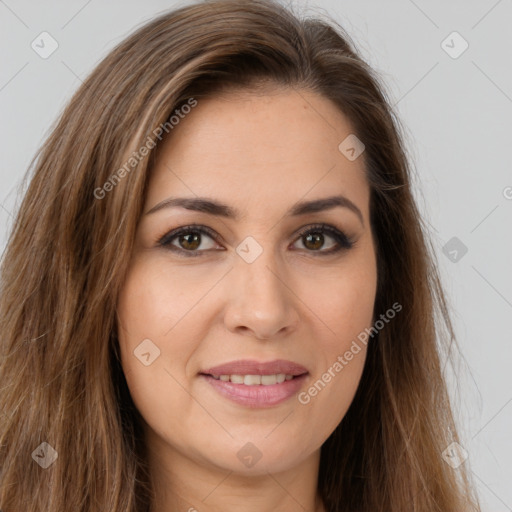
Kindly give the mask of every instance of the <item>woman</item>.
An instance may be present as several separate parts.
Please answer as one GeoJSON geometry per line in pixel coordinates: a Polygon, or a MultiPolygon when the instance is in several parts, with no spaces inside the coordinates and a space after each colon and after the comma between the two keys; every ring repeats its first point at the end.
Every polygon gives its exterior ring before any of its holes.
{"type": "Polygon", "coordinates": [[[47,510],[106,511],[257,510],[461,512],[479,510],[464,465],[447,465],[442,452],[459,447],[440,362],[438,342],[453,342],[453,333],[438,275],[412,194],[399,126],[376,75],[362,60],[341,28],[325,21],[301,19],[275,2],[216,0],[183,7],[149,22],[114,49],[78,90],[39,154],[3,260],[0,317],[2,322],[0,500],[4,512],[47,510]]]}

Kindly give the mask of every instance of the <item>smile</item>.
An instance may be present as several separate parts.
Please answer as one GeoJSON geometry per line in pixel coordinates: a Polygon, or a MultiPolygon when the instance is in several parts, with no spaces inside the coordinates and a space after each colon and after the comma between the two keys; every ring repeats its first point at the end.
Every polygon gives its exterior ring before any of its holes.
{"type": "Polygon", "coordinates": [[[294,379],[294,375],[279,373],[281,374],[263,375],[239,375],[235,374],[231,375],[212,375],[213,378],[225,382],[230,382],[238,384],[243,384],[247,386],[261,385],[265,386],[284,383],[283,382],[294,379]]]}
{"type": "Polygon", "coordinates": [[[199,376],[207,382],[222,397],[239,405],[251,408],[264,408],[278,405],[290,399],[298,394],[303,386],[305,381],[309,374],[306,373],[298,376],[293,376],[284,374],[264,375],[226,375],[222,376],[224,379],[229,378],[229,380],[222,380],[221,376],[217,376],[201,374],[199,376]],[[235,382],[238,377],[239,383],[235,382]]]}

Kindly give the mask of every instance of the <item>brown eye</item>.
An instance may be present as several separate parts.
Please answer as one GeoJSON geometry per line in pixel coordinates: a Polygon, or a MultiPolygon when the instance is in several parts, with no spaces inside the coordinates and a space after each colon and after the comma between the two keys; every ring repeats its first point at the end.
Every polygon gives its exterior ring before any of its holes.
{"type": "Polygon", "coordinates": [[[316,233],[312,233],[308,234],[304,237],[304,244],[307,248],[312,249],[314,250],[319,249],[323,246],[324,242],[324,238],[323,234],[315,232],[316,233]]]}
{"type": "MultiPolygon", "coordinates": [[[[166,234],[158,240],[158,244],[176,253],[181,256],[201,256],[203,253],[213,249],[226,250],[216,244],[216,234],[210,229],[201,225],[189,225],[174,230],[166,234]]],[[[345,234],[332,226],[322,224],[315,226],[310,226],[299,233],[297,241],[301,240],[303,247],[299,249],[302,249],[319,256],[328,255],[352,248],[354,242],[348,238],[345,234]],[[327,242],[330,238],[331,242],[327,242]]]]}
{"type": "Polygon", "coordinates": [[[177,239],[179,244],[184,248],[188,250],[195,250],[200,246],[201,242],[201,234],[197,232],[191,234],[179,235],[177,239]]]}
{"type": "Polygon", "coordinates": [[[299,234],[299,240],[301,240],[304,247],[310,252],[316,252],[320,255],[327,254],[331,254],[346,249],[352,248],[353,242],[342,232],[333,227],[324,224],[316,226],[310,226],[299,234]],[[332,243],[325,249],[326,237],[335,241],[332,243]],[[325,250],[321,250],[323,247],[325,250]]]}
{"type": "Polygon", "coordinates": [[[198,227],[195,225],[190,225],[174,230],[163,236],[158,242],[158,244],[178,253],[188,256],[194,256],[199,255],[203,252],[215,248],[215,237],[212,231],[204,226],[198,227]]]}

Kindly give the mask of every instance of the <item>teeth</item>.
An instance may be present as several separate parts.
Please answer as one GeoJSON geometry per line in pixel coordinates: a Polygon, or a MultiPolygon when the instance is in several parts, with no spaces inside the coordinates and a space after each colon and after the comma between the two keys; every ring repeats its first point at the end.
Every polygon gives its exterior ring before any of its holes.
{"type": "Polygon", "coordinates": [[[260,385],[261,383],[261,376],[259,375],[245,375],[243,378],[243,383],[246,385],[260,385]]]}
{"type": "Polygon", "coordinates": [[[226,382],[230,381],[233,383],[242,384],[250,386],[257,385],[272,385],[278,383],[282,383],[286,380],[287,381],[293,379],[293,375],[281,374],[275,374],[273,375],[219,375],[221,376],[212,375],[213,378],[226,382]]]}
{"type": "Polygon", "coordinates": [[[277,376],[275,375],[264,375],[262,376],[261,377],[261,384],[266,385],[271,385],[276,384],[277,380],[277,376]]]}

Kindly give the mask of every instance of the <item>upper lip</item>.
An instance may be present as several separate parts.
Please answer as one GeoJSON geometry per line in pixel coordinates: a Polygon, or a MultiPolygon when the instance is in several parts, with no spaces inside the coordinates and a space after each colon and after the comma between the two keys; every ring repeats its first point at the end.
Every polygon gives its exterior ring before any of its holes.
{"type": "Polygon", "coordinates": [[[254,360],[238,360],[219,365],[202,371],[200,373],[217,376],[222,375],[265,375],[284,374],[296,376],[308,373],[308,370],[300,364],[290,361],[281,359],[267,362],[263,362],[254,360]]]}

